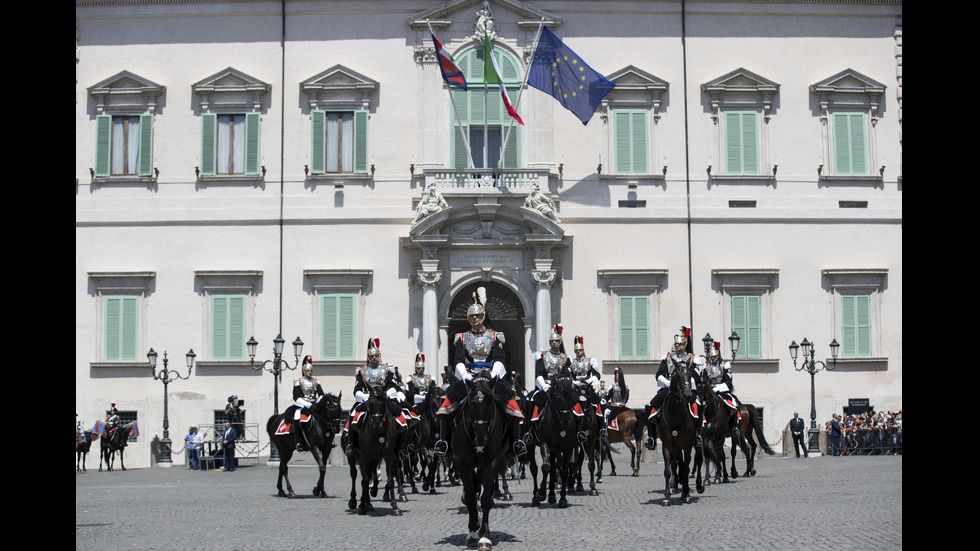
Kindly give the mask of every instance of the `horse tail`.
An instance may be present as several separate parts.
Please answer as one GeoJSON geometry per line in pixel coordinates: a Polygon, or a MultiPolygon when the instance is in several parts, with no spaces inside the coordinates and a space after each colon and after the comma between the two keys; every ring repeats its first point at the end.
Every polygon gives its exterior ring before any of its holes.
{"type": "Polygon", "coordinates": [[[761,447],[769,455],[775,455],[775,452],[768,443],[762,431],[760,430],[761,424],[759,419],[757,410],[754,405],[747,404],[747,408],[749,412],[751,428],[753,429],[761,447]]]}

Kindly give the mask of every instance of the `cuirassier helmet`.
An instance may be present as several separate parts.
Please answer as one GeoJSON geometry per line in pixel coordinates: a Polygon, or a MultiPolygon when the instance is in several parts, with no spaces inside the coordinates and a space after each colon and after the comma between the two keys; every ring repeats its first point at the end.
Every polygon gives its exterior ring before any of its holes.
{"type": "Polygon", "coordinates": [[[574,348],[573,348],[575,352],[582,351],[584,352],[584,337],[580,335],[576,335],[574,338],[574,348]]]}
{"type": "Polygon", "coordinates": [[[709,358],[713,360],[713,361],[717,361],[721,357],[720,342],[715,341],[713,346],[709,353],[709,358]]]}
{"type": "MultiPolygon", "coordinates": [[[[474,325],[478,325],[484,321],[486,313],[484,305],[480,303],[476,292],[472,294],[473,303],[468,307],[467,312],[467,318],[475,315],[480,316],[479,322],[474,325]]],[[[471,322],[472,325],[472,319],[471,322]]]]}
{"type": "Polygon", "coordinates": [[[302,362],[302,372],[304,376],[312,376],[313,370],[313,361],[311,356],[307,354],[304,358],[302,362]]]}
{"type": "Polygon", "coordinates": [[[555,324],[549,337],[549,341],[557,341],[562,342],[562,333],[563,329],[561,324],[555,324]]]}
{"type": "Polygon", "coordinates": [[[416,374],[420,374],[424,373],[425,367],[425,359],[424,354],[418,353],[416,356],[414,365],[416,374]]]}
{"type": "Polygon", "coordinates": [[[373,337],[369,339],[367,346],[367,354],[370,358],[370,356],[380,356],[380,339],[377,337],[373,337]]]}
{"type": "Polygon", "coordinates": [[[682,348],[686,350],[688,346],[691,333],[691,329],[682,325],[680,329],[680,334],[675,335],[674,340],[674,345],[681,345],[681,349],[682,348]]]}

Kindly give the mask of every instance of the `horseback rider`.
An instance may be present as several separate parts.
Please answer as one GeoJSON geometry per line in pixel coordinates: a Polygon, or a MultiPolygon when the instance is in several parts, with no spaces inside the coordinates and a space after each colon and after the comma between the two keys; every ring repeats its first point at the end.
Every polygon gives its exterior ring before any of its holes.
{"type": "Polygon", "coordinates": [[[111,403],[110,408],[107,413],[105,421],[105,427],[103,431],[104,435],[108,436],[110,432],[116,428],[120,424],[119,412],[116,407],[116,403],[111,403]]]}
{"type": "Polygon", "coordinates": [[[467,310],[467,319],[471,326],[469,331],[456,334],[454,340],[455,379],[449,385],[444,402],[437,415],[439,422],[439,438],[434,447],[435,455],[444,456],[448,451],[448,443],[445,438],[449,435],[448,428],[451,414],[467,394],[466,382],[488,369],[494,385],[494,397],[497,404],[505,414],[516,457],[527,453],[526,443],[521,439],[521,423],[524,417],[514,397],[513,387],[504,380],[507,373],[505,365],[508,357],[504,339],[504,334],[487,328],[484,324],[486,313],[484,305],[480,303],[476,293],[473,293],[473,302],[467,310]]]}
{"type": "MultiPolygon", "coordinates": [[[[570,367],[573,378],[573,383],[576,387],[584,388],[585,392],[581,394],[579,400],[587,403],[594,409],[600,402],[600,398],[597,393],[599,386],[600,376],[598,363],[595,357],[586,357],[584,346],[584,337],[576,335],[573,340],[575,357],[570,360],[570,367]]],[[[599,430],[602,436],[606,435],[605,419],[603,415],[603,427],[599,430]]]]}
{"type": "Polygon", "coordinates": [[[603,419],[605,426],[608,427],[609,419],[615,419],[619,414],[628,409],[626,405],[629,398],[629,387],[625,382],[625,378],[623,372],[616,368],[614,369],[613,384],[604,398],[603,419]]]}
{"type": "Polygon", "coordinates": [[[432,377],[425,372],[425,359],[424,354],[418,353],[415,359],[414,372],[409,378],[406,385],[409,395],[413,396],[414,406],[425,402],[429,392],[435,388],[435,382],[432,377]]]}
{"type": "MultiPolygon", "coordinates": [[[[548,402],[548,392],[555,376],[562,370],[572,371],[572,361],[565,352],[562,336],[562,324],[555,324],[549,337],[549,350],[540,352],[535,355],[536,375],[535,382],[536,390],[532,392],[530,399],[535,403],[535,413],[540,412],[548,402]]],[[[584,441],[587,437],[581,426],[582,418],[581,405],[576,403],[575,410],[578,441],[584,441]]],[[[537,421],[537,415],[532,415],[532,423],[537,421]]],[[[592,376],[586,371],[586,378],[591,380],[592,376]]],[[[584,344],[580,355],[584,358],[584,344]]]]}
{"type": "Polygon", "coordinates": [[[731,362],[722,360],[720,348],[720,342],[716,341],[708,356],[708,361],[701,374],[702,382],[705,386],[710,387],[714,393],[720,397],[727,407],[731,408],[730,417],[732,418],[730,424],[735,426],[732,432],[736,439],[739,435],[738,423],[742,420],[739,410],[740,402],[733,393],[731,362]]]}
{"type": "Polygon", "coordinates": [[[306,449],[303,443],[302,431],[299,430],[302,414],[311,415],[310,408],[319,398],[325,394],[317,379],[313,375],[313,361],[311,355],[306,355],[302,362],[301,376],[294,381],[293,390],[294,405],[289,406],[284,414],[285,419],[293,419],[290,425],[290,433],[296,443],[296,451],[305,451],[306,449]]]}
{"type": "Polygon", "coordinates": [[[406,426],[406,422],[402,412],[402,404],[405,400],[405,394],[400,389],[395,379],[397,367],[386,362],[381,363],[380,339],[372,336],[367,345],[367,364],[358,367],[355,376],[356,380],[354,390],[355,403],[350,412],[348,421],[343,431],[349,431],[348,445],[345,451],[346,455],[353,457],[357,446],[359,420],[361,415],[366,411],[367,403],[373,388],[380,386],[385,390],[387,406],[392,416],[397,419],[402,428],[406,426]]]}
{"type": "MultiPolygon", "coordinates": [[[[689,400],[690,412],[695,419],[699,419],[699,409],[700,399],[696,391],[696,378],[700,372],[704,361],[702,357],[695,356],[692,352],[691,343],[691,329],[681,325],[680,334],[674,336],[674,343],[671,351],[663,355],[657,374],[657,381],[660,388],[654,398],[650,401],[648,419],[652,421],[659,412],[667,396],[671,377],[678,367],[684,367],[691,371],[691,386],[692,394],[689,400]]],[[[653,449],[654,444],[652,435],[646,439],[646,448],[653,449]]],[[[700,434],[695,438],[700,444],[700,434]]]]}

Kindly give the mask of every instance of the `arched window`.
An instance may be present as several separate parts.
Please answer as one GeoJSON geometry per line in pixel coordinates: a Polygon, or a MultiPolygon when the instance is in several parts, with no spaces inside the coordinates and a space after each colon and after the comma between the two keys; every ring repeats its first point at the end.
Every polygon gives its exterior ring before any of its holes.
{"type": "MultiPolygon", "coordinates": [[[[463,169],[468,166],[466,147],[459,130],[461,126],[469,142],[475,168],[496,168],[500,157],[502,147],[511,119],[495,86],[488,87],[485,104],[483,82],[484,52],[482,47],[475,47],[458,56],[457,61],[465,76],[469,90],[453,89],[453,96],[458,114],[451,113],[452,128],[451,155],[454,168],[463,169]],[[486,123],[487,162],[484,166],[484,125],[486,123]]],[[[517,94],[521,83],[522,73],[515,59],[505,51],[495,48],[494,53],[504,83],[512,102],[516,102],[517,94]]],[[[516,122],[504,153],[503,168],[516,168],[520,166],[521,127],[516,122]]]]}

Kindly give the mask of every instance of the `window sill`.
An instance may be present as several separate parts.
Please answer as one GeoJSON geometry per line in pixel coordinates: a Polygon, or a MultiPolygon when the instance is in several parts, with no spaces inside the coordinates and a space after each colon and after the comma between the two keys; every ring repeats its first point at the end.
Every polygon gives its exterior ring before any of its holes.
{"type": "Polygon", "coordinates": [[[623,360],[603,360],[602,365],[603,368],[630,368],[630,371],[635,371],[639,368],[657,369],[660,365],[660,359],[625,359],[623,360]]]}
{"type": "Polygon", "coordinates": [[[612,181],[610,182],[621,181],[630,183],[645,184],[662,184],[665,179],[665,174],[603,174],[599,173],[598,177],[600,181],[612,181]]]}
{"type": "Polygon", "coordinates": [[[124,176],[93,177],[91,181],[92,184],[104,185],[109,184],[155,184],[157,181],[157,176],[133,176],[128,175],[124,176]]]}
{"type": "MultiPolygon", "coordinates": [[[[240,368],[245,367],[252,368],[252,363],[245,359],[241,359],[239,360],[222,360],[200,361],[195,362],[195,366],[199,368],[240,368]]],[[[256,365],[258,365],[257,361],[256,365]]]]}
{"type": "Polygon", "coordinates": [[[202,176],[197,176],[197,184],[204,185],[211,183],[220,184],[236,184],[240,183],[255,184],[264,184],[264,174],[262,175],[224,175],[202,176]]]}
{"type": "Polygon", "coordinates": [[[821,184],[858,185],[871,185],[874,187],[883,186],[883,177],[880,175],[820,175],[817,181],[821,184]]]}
{"type": "MultiPolygon", "coordinates": [[[[846,367],[855,370],[887,370],[888,364],[888,358],[884,357],[858,357],[844,358],[838,357],[836,361],[836,368],[846,367]]],[[[831,358],[826,358],[825,363],[829,366],[833,366],[835,361],[831,358]]]]}
{"type": "Polygon", "coordinates": [[[148,369],[149,365],[148,361],[132,361],[110,362],[90,362],[90,368],[118,368],[133,369],[135,368],[148,369]]]}
{"type": "Polygon", "coordinates": [[[771,174],[747,175],[719,175],[709,174],[708,180],[712,183],[751,184],[774,185],[776,180],[776,176],[771,174]]]}
{"type": "Polygon", "coordinates": [[[751,358],[753,359],[737,358],[732,362],[733,369],[737,372],[769,372],[774,373],[778,371],[779,363],[779,359],[751,358]]]}
{"type": "Polygon", "coordinates": [[[323,181],[343,183],[345,181],[359,181],[364,182],[373,180],[373,175],[365,173],[330,173],[328,174],[310,174],[306,176],[307,180],[314,181],[323,181]]]}

